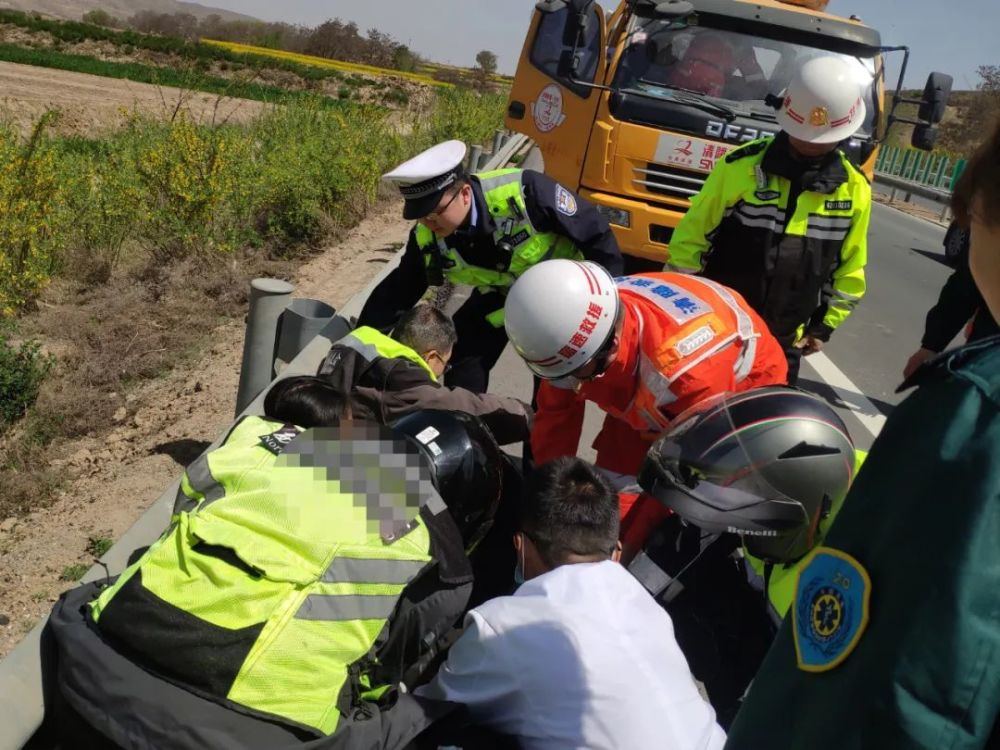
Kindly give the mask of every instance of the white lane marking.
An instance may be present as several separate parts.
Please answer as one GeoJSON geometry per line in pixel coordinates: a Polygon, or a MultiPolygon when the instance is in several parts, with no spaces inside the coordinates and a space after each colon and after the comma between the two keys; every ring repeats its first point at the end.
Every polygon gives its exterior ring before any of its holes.
{"type": "Polygon", "coordinates": [[[870,433],[876,438],[886,422],[886,417],[878,409],[850,379],[833,362],[824,352],[817,352],[804,359],[815,371],[835,392],[838,397],[870,433]]]}

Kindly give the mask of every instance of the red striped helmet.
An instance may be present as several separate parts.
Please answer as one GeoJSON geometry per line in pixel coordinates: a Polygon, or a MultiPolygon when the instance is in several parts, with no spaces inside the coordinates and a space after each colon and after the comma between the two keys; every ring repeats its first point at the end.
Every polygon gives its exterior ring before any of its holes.
{"type": "Polygon", "coordinates": [[[861,78],[871,76],[858,64],[850,64],[844,59],[828,55],[811,59],[803,63],[783,94],[782,108],[777,112],[777,120],[782,129],[792,136],[806,142],[818,144],[836,143],[851,137],[864,123],[867,109],[863,97],[861,78]]]}
{"type": "Polygon", "coordinates": [[[603,267],[591,262],[557,259],[543,262],[531,267],[518,278],[508,294],[504,310],[506,332],[516,351],[537,376],[547,379],[558,379],[570,375],[606,352],[614,340],[620,301],[614,279],[603,267]]]}

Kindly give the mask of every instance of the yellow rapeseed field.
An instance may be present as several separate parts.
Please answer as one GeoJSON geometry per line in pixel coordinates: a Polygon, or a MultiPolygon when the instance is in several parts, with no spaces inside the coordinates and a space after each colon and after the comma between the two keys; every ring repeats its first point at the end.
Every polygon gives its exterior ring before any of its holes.
{"type": "Polygon", "coordinates": [[[453,84],[436,80],[425,74],[407,72],[316,56],[300,54],[281,50],[219,40],[201,39],[203,43],[217,46],[235,53],[260,56],[286,60],[302,64],[339,70],[347,72],[400,77],[420,83],[445,88],[452,88],[453,84]]]}

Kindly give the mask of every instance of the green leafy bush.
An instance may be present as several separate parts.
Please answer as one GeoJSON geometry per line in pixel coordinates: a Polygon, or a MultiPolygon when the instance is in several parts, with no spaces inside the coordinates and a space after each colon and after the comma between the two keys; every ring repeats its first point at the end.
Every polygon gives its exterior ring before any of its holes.
{"type": "Polygon", "coordinates": [[[0,430],[4,429],[22,417],[33,404],[37,398],[40,386],[52,367],[53,358],[42,353],[39,342],[31,340],[25,341],[15,346],[5,337],[0,340],[0,430]]]}

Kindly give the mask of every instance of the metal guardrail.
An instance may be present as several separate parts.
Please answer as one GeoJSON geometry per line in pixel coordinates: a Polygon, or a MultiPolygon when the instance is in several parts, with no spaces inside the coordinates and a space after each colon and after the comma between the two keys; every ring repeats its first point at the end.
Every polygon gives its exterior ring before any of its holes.
{"type": "Polygon", "coordinates": [[[876,182],[890,188],[889,205],[893,204],[898,198],[901,192],[903,202],[910,202],[911,196],[916,195],[942,205],[940,221],[944,222],[948,220],[950,213],[950,206],[952,194],[950,192],[926,186],[896,177],[875,174],[876,182]]]}
{"type": "Polygon", "coordinates": [[[895,177],[922,186],[950,192],[965,168],[966,159],[953,159],[947,155],[921,151],[916,149],[885,146],[880,149],[875,165],[876,177],[895,177]]]}
{"type": "Polygon", "coordinates": [[[909,202],[912,196],[916,195],[942,205],[940,220],[946,222],[950,213],[951,191],[964,170],[967,163],[965,159],[953,159],[947,155],[924,152],[916,149],[884,146],[880,151],[875,164],[875,181],[891,188],[890,206],[902,192],[904,202],[909,202]]]}
{"type": "MultiPolygon", "coordinates": [[[[30,741],[44,720],[44,704],[40,654],[41,636],[47,617],[31,631],[0,664],[0,750],[17,750],[30,741]]],[[[314,374],[334,341],[343,337],[351,328],[350,320],[359,314],[364,302],[376,285],[398,265],[401,253],[397,253],[365,289],[352,297],[322,330],[286,367],[276,380],[293,375],[314,374]]],[[[107,553],[100,558],[112,577],[123,570],[132,551],[156,540],[167,526],[180,481],[178,477],[107,553]]],[[[479,168],[486,170],[499,168],[508,162],[527,142],[526,136],[519,134],[498,139],[499,147],[479,168]]],[[[237,417],[262,414],[266,388],[237,417]]],[[[106,574],[104,567],[95,564],[80,581],[85,583],[104,578],[106,574]]],[[[206,452],[216,449],[229,430],[228,426],[206,452]]]]}

